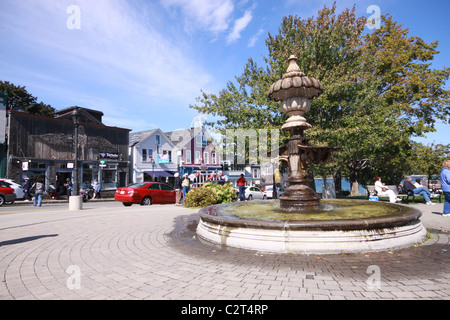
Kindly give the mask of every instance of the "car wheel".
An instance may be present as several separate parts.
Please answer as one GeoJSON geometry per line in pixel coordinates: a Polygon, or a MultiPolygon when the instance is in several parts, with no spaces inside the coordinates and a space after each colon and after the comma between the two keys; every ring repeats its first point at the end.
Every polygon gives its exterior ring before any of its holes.
{"type": "Polygon", "coordinates": [[[146,197],[142,200],[141,205],[152,205],[152,199],[150,197],[146,197]]]}
{"type": "Polygon", "coordinates": [[[251,201],[253,197],[251,196],[253,195],[249,195],[248,197],[248,201],[251,201]]]}
{"type": "Polygon", "coordinates": [[[131,203],[124,202],[123,205],[129,207],[127,206],[131,206],[133,204],[131,203]]]}
{"type": "Polygon", "coordinates": [[[4,196],[0,195],[0,206],[2,206],[5,202],[5,200],[4,196]]]}

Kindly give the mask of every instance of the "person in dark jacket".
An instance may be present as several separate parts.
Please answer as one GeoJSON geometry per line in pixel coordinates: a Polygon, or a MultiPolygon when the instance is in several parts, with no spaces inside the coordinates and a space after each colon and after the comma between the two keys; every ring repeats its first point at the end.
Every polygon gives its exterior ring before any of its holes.
{"type": "Polygon", "coordinates": [[[25,182],[23,186],[24,193],[24,197],[25,201],[30,201],[31,197],[30,196],[31,183],[28,177],[26,177],[25,180],[25,182]]]}
{"type": "Polygon", "coordinates": [[[410,193],[411,192],[415,195],[419,195],[423,196],[425,201],[427,205],[434,205],[436,204],[432,203],[430,197],[431,193],[425,187],[418,185],[414,185],[411,181],[412,177],[411,176],[407,176],[405,181],[403,185],[403,187],[406,193],[410,193]]]}

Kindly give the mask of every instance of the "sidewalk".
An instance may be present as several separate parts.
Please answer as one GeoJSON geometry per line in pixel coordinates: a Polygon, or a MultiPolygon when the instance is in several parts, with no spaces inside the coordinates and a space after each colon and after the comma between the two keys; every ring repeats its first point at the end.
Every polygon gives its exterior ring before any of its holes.
{"type": "Polygon", "coordinates": [[[136,206],[128,207],[105,203],[105,206],[86,206],[86,210],[74,212],[59,208],[45,211],[27,209],[17,213],[0,215],[0,222],[4,228],[0,228],[0,299],[124,299],[249,300],[285,300],[428,299],[450,299],[450,218],[440,216],[443,204],[430,207],[420,204],[413,206],[423,211],[423,222],[432,237],[424,244],[394,251],[370,253],[331,255],[305,255],[273,254],[214,247],[200,243],[195,234],[198,218],[197,211],[173,205],[136,206]]]}

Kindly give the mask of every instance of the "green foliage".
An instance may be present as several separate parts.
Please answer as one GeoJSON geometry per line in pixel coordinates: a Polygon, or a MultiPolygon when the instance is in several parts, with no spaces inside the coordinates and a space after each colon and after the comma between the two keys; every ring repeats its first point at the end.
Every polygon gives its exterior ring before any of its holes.
{"type": "Polygon", "coordinates": [[[42,115],[47,116],[54,116],[55,112],[55,109],[49,105],[45,104],[42,102],[37,103],[37,98],[33,96],[23,87],[17,86],[7,81],[0,81],[0,92],[7,93],[8,97],[8,101],[7,106],[8,110],[22,110],[34,114],[42,115]]]}
{"type": "Polygon", "coordinates": [[[187,195],[185,199],[185,203],[186,207],[204,207],[217,204],[224,203],[229,203],[234,201],[237,199],[236,192],[235,188],[231,184],[227,184],[221,185],[213,183],[206,183],[200,188],[196,188],[190,191],[187,195]]]}
{"type": "Polygon", "coordinates": [[[185,198],[185,206],[188,207],[206,207],[212,205],[217,204],[218,200],[218,199],[215,192],[210,188],[202,187],[200,188],[195,188],[188,192],[185,198]]]}
{"type": "Polygon", "coordinates": [[[236,191],[236,189],[230,184],[223,184],[223,185],[212,183],[207,183],[203,185],[204,188],[208,188],[214,191],[216,195],[217,199],[217,203],[229,203],[237,200],[236,191]]]}

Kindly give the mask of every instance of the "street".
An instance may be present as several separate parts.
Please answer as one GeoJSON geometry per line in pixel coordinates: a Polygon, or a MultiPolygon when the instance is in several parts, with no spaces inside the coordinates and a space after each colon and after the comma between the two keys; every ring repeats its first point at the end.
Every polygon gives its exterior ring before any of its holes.
{"type": "Polygon", "coordinates": [[[360,254],[320,255],[272,254],[209,246],[196,239],[197,211],[173,205],[133,206],[127,208],[116,202],[86,202],[82,211],[68,211],[68,203],[44,204],[41,208],[26,204],[0,207],[0,299],[177,299],[199,300],[203,299],[286,300],[347,299],[450,299],[450,242],[448,234],[450,219],[439,215],[442,203],[432,207],[416,204],[424,212],[423,221],[431,236],[424,244],[395,251],[360,254]]]}

